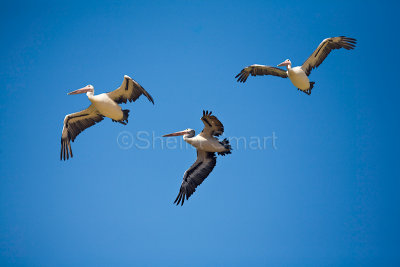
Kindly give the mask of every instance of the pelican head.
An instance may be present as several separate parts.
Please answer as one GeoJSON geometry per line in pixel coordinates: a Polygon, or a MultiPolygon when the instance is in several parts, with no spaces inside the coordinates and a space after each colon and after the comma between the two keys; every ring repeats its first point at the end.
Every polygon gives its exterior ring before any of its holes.
{"type": "Polygon", "coordinates": [[[182,136],[193,137],[195,134],[195,130],[189,128],[182,131],[179,131],[174,133],[163,135],[163,137],[168,137],[177,136],[184,135],[182,136]]]}
{"type": "Polygon", "coordinates": [[[291,68],[291,64],[292,65],[290,60],[288,59],[285,60],[285,61],[277,65],[278,67],[282,66],[286,66],[286,67],[290,66],[291,68]]]}
{"type": "Polygon", "coordinates": [[[92,85],[88,85],[84,87],[68,93],[67,95],[71,95],[78,94],[87,93],[89,92],[94,93],[94,87],[92,85]]]}

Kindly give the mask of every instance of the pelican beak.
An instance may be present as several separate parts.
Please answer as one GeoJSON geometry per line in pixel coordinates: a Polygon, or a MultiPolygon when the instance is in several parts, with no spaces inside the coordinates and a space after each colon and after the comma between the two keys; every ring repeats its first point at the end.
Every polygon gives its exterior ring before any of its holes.
{"type": "Polygon", "coordinates": [[[184,130],[185,131],[181,131],[169,134],[164,135],[161,137],[168,137],[175,136],[179,136],[183,135],[188,134],[188,131],[184,130]]]}
{"type": "Polygon", "coordinates": [[[285,61],[277,65],[278,67],[282,66],[286,66],[290,64],[289,63],[286,59],[285,61]]]}
{"type": "Polygon", "coordinates": [[[77,90],[73,91],[68,93],[67,95],[71,95],[78,94],[86,93],[93,90],[93,87],[88,85],[89,86],[86,86],[77,90]]]}

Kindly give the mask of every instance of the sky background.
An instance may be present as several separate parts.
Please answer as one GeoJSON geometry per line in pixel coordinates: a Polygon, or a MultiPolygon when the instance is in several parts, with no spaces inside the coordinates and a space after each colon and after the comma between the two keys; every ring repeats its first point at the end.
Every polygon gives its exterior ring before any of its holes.
{"type": "Polygon", "coordinates": [[[371,1],[116,1],[110,2],[96,1],[0,1],[0,266],[393,266],[400,265],[399,148],[399,85],[396,70],[399,60],[398,3],[371,1]],[[68,92],[92,83],[96,93],[108,92],[120,86],[124,74],[134,77],[155,99],[154,107],[145,97],[122,107],[131,110],[127,127],[107,119],[81,133],[72,145],[74,158],[64,163],[59,160],[61,133],[64,115],[85,109],[90,103],[85,95],[67,96],[68,92]],[[225,126],[225,137],[244,138],[230,156],[218,157],[215,169],[183,207],[173,205],[185,170],[195,161],[196,155],[192,148],[168,146],[158,136],[187,128],[201,131],[203,125],[200,119],[203,109],[212,110],[225,126]],[[316,83],[310,97],[300,92],[288,80],[275,77],[250,77],[245,84],[237,83],[234,77],[243,67],[256,63],[275,66],[289,57],[294,65],[301,65],[324,38],[341,35],[357,38],[358,42],[355,51],[335,50],[309,78],[316,83]],[[277,137],[274,148],[270,142],[261,148],[248,147],[250,140],[273,136],[277,137]],[[139,138],[144,138],[153,144],[145,150],[139,138]]]}

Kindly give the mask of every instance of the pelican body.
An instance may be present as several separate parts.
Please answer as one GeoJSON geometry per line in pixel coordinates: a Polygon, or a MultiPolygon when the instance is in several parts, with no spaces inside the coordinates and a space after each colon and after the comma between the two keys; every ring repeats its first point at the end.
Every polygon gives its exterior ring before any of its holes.
{"type": "Polygon", "coordinates": [[[87,93],[88,98],[98,111],[104,116],[110,118],[115,121],[121,122],[127,119],[127,115],[125,118],[124,116],[124,112],[120,106],[105,93],[100,94],[98,95],[94,95],[92,91],[87,93]]]}
{"type": "Polygon", "coordinates": [[[304,91],[310,89],[310,82],[308,77],[305,73],[301,68],[302,67],[297,67],[291,68],[291,65],[288,65],[288,69],[287,73],[289,78],[294,86],[304,91]]]}
{"type": "Polygon", "coordinates": [[[216,158],[215,153],[224,156],[231,153],[231,147],[227,139],[220,141],[215,137],[220,135],[224,132],[224,128],[221,122],[216,117],[211,115],[212,113],[207,111],[203,111],[203,115],[201,119],[205,126],[200,134],[196,135],[194,129],[188,129],[170,134],[165,135],[162,137],[183,136],[184,141],[185,141],[196,148],[197,152],[197,159],[193,165],[184,173],[183,179],[178,196],[175,200],[174,203],[183,205],[184,201],[189,199],[189,198],[195,191],[196,187],[200,185],[208,176],[216,165],[216,158]]]}
{"type": "Polygon", "coordinates": [[[254,64],[243,69],[240,73],[236,75],[237,81],[245,83],[249,75],[256,76],[271,75],[283,78],[289,78],[294,86],[299,90],[309,95],[311,94],[315,82],[310,82],[308,77],[310,74],[312,69],[317,68],[325,59],[332,50],[337,49],[344,48],[348,50],[354,49],[356,43],[356,39],[350,38],[344,36],[325,38],[317,48],[303,64],[302,66],[297,66],[292,68],[292,62],[288,59],[276,66],[286,66],[287,71],[279,68],[264,65],[254,64]]]}
{"type": "Polygon", "coordinates": [[[230,151],[224,145],[223,146],[219,140],[212,136],[204,136],[200,134],[196,136],[194,136],[194,130],[190,129],[188,129],[183,136],[183,140],[196,148],[207,152],[215,152],[222,153],[230,151]]]}

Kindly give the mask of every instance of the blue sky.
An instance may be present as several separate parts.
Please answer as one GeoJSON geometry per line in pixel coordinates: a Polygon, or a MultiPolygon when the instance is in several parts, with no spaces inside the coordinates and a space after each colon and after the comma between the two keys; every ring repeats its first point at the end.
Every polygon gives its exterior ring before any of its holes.
{"type": "Polygon", "coordinates": [[[399,86],[395,71],[399,60],[397,25],[398,3],[384,4],[355,1],[147,1],[39,2],[2,1],[0,5],[0,90],[0,266],[330,266],[394,266],[399,264],[400,211],[398,155],[399,145],[399,86]],[[200,131],[203,125],[200,119],[203,109],[212,110],[225,125],[225,137],[262,138],[276,134],[275,149],[270,144],[259,150],[240,145],[227,157],[219,157],[215,169],[182,208],[173,205],[184,171],[195,161],[195,151],[190,148],[163,148],[159,136],[189,127],[200,131]],[[89,102],[85,95],[67,96],[67,92],[93,83],[96,94],[113,90],[121,84],[124,74],[130,75],[151,93],[155,101],[154,107],[144,98],[122,107],[131,110],[129,124],[125,126],[106,120],[82,133],[73,144],[74,158],[66,162],[59,161],[61,129],[64,116],[87,107],[89,102]],[[253,63],[275,65],[290,57],[294,65],[301,65],[323,38],[340,35],[358,38],[358,47],[354,51],[335,50],[309,78],[316,83],[311,97],[298,92],[288,80],[272,77],[251,77],[246,84],[238,84],[233,77],[244,67],[253,63]],[[138,132],[156,136],[155,145],[145,149],[137,147],[138,132]],[[132,147],[125,150],[117,140],[121,133],[133,137],[132,147]]]}

